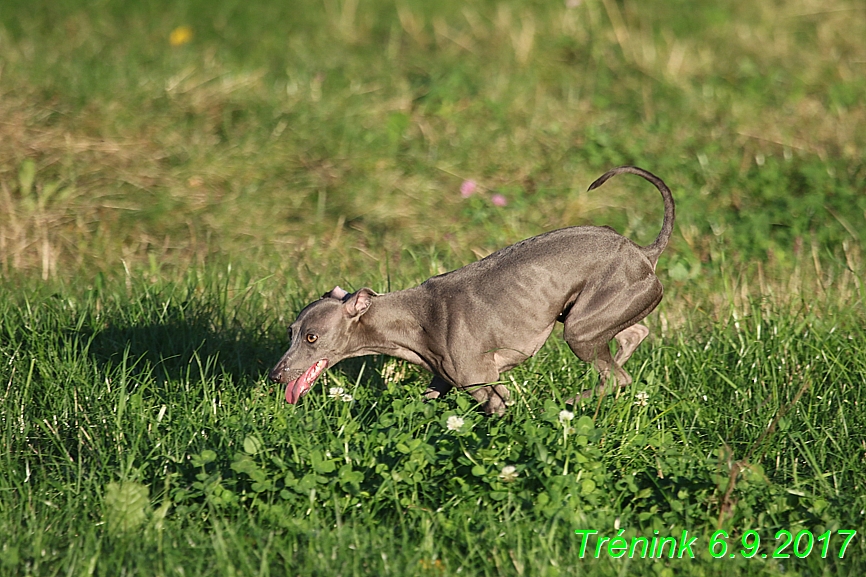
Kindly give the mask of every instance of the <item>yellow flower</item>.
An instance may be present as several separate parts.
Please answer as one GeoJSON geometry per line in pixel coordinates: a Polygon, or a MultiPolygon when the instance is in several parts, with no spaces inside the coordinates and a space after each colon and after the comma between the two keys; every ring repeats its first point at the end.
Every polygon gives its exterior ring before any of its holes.
{"type": "Polygon", "coordinates": [[[423,569],[429,571],[431,570],[444,571],[444,564],[440,559],[436,559],[431,562],[424,559],[420,559],[420,564],[423,569]]]}
{"type": "Polygon", "coordinates": [[[169,42],[171,46],[176,47],[189,43],[193,37],[193,29],[189,26],[179,26],[172,31],[169,37],[169,42]]]}

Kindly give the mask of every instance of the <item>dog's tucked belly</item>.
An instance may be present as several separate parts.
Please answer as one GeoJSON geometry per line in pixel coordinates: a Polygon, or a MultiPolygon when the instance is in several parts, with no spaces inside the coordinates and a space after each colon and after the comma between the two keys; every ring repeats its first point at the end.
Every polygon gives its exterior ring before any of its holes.
{"type": "Polygon", "coordinates": [[[504,372],[513,368],[520,364],[528,358],[533,356],[539,351],[550,335],[556,322],[552,323],[542,331],[528,338],[524,338],[520,346],[520,350],[513,348],[499,348],[493,352],[493,357],[496,370],[500,373],[504,372]]]}

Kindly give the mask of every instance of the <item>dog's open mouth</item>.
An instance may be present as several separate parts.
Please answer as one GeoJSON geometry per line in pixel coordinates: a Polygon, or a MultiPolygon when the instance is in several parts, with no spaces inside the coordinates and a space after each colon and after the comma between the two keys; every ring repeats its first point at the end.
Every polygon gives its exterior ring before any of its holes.
{"type": "Polygon", "coordinates": [[[316,380],[328,365],[328,359],[321,359],[305,371],[300,377],[293,381],[287,382],[285,393],[286,401],[291,404],[297,403],[302,396],[308,392],[316,380]]]}

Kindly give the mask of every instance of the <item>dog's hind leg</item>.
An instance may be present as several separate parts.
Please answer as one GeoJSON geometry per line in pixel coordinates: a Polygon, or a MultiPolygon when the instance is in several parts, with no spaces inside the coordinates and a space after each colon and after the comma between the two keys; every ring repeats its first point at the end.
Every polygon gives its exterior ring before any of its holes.
{"type": "MultiPolygon", "coordinates": [[[[637,323],[656,307],[662,296],[661,284],[654,275],[647,275],[642,279],[630,283],[624,291],[619,282],[589,288],[579,297],[564,320],[564,337],[571,349],[581,360],[591,363],[600,374],[601,382],[596,391],[601,394],[632,383],[632,378],[622,367],[640,343],[649,333],[648,329],[637,323]],[[619,342],[619,349],[615,358],[611,355],[609,343],[615,339],[619,342]],[[614,387],[607,387],[611,378],[615,383],[614,387]]],[[[592,395],[592,389],[580,394],[578,398],[586,398],[592,395]]]]}
{"type": "Polygon", "coordinates": [[[615,364],[621,367],[629,359],[640,344],[649,334],[649,329],[645,326],[641,324],[635,324],[615,334],[615,339],[619,346],[614,359],[615,364]]]}

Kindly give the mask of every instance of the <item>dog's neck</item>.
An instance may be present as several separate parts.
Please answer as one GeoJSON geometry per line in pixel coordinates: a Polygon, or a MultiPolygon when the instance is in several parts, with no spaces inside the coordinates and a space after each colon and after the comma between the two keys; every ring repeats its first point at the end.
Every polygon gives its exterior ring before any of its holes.
{"type": "Polygon", "coordinates": [[[373,354],[383,354],[399,358],[419,365],[428,370],[432,369],[429,358],[430,350],[425,337],[425,328],[424,307],[417,306],[418,287],[382,294],[374,297],[369,310],[359,319],[354,337],[356,351],[351,356],[359,356],[373,354]],[[421,356],[422,350],[426,356],[421,356]]]}

